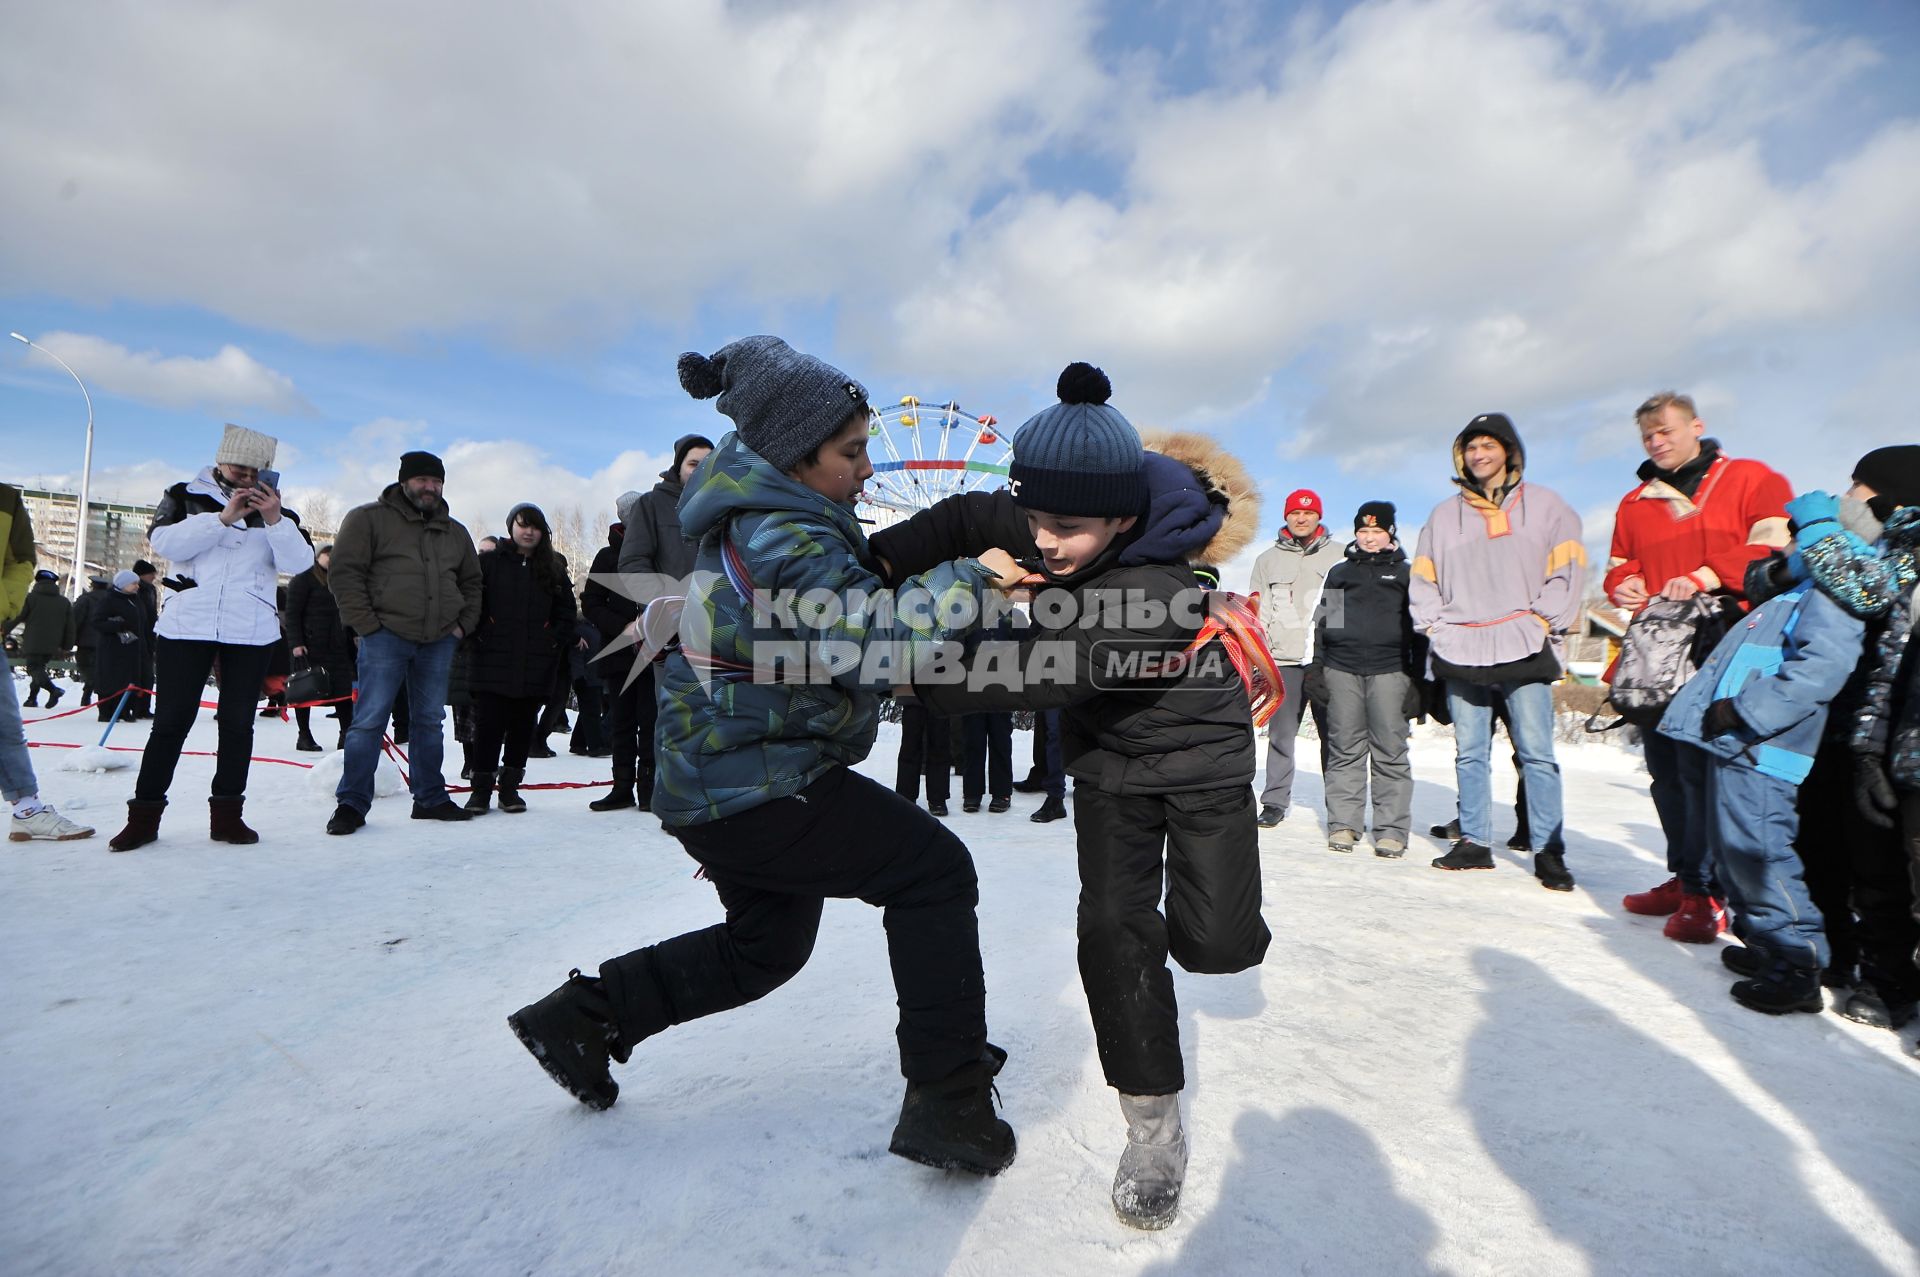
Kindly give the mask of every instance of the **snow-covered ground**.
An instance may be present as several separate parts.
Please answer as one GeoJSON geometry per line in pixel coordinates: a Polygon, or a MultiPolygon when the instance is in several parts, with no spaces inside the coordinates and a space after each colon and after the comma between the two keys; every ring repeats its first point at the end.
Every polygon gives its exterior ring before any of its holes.
{"type": "MultiPolygon", "coordinates": [[[[979,863],[991,1033],[1012,1055],[999,1087],[1021,1145],[1012,1169],[991,1181],[924,1170],[885,1153],[901,1095],[881,918],[860,903],[831,902],[810,967],[763,1003],[651,1039],[622,1070],[620,1104],[593,1114],[554,1087],[504,1027],[505,1013],[606,957],[718,918],[713,890],[649,816],[587,812],[588,791],[533,792],[528,813],[451,826],[407,821],[406,797],[383,798],[357,837],[324,836],[330,798],[299,768],[256,764],[248,814],[264,840],[245,849],[207,841],[203,798],[212,759],[184,759],[159,843],[126,856],[107,854],[133,774],[63,771],[61,749],[34,750],[46,796],[101,830],[86,843],[7,845],[0,867],[0,955],[9,1011],[0,1027],[0,1269],[8,1274],[983,1273],[1920,1273],[1920,1068],[1896,1037],[1828,1016],[1769,1019],[1733,1005],[1715,950],[1664,941],[1658,920],[1623,916],[1618,897],[1662,879],[1655,820],[1635,754],[1597,743],[1563,751],[1575,894],[1543,892],[1511,852],[1494,873],[1437,873],[1424,835],[1402,863],[1326,851],[1310,744],[1290,820],[1262,836],[1272,951],[1257,973],[1179,980],[1193,1158],[1182,1218],[1165,1234],[1132,1233],[1112,1220],[1106,1193],[1124,1129],[1099,1072],[1074,964],[1075,873],[1071,825],[1032,826],[1026,796],[1006,815],[952,816],[979,863]]],[[[1417,746],[1416,828],[1448,818],[1452,803],[1450,742],[1424,737],[1417,746]]],[[[535,764],[534,780],[597,779],[603,764],[567,757],[535,764]]],[[[92,742],[99,729],[84,716],[29,729],[33,740],[92,742]]],[[[256,752],[295,759],[291,724],[261,722],[256,752]]],[[[890,779],[895,740],[885,733],[866,770],[890,779]]],[[[139,744],[145,723],[117,729],[114,743],[139,744]]],[[[209,714],[188,747],[212,748],[209,714]]]]}

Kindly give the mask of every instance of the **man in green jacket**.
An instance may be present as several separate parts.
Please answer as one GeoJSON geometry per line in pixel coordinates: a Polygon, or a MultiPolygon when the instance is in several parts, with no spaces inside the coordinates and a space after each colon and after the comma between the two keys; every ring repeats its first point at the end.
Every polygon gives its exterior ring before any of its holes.
{"type": "MultiPolygon", "coordinates": [[[[10,691],[13,682],[11,666],[0,648],[0,676],[4,676],[8,694],[0,696],[0,794],[12,808],[9,841],[52,840],[65,841],[92,837],[94,830],[66,819],[39,798],[37,781],[30,761],[19,704],[10,691]]],[[[0,483],[0,626],[8,627],[21,612],[35,572],[36,555],[30,519],[17,488],[0,483]]]]}
{"type": "Polygon", "coordinates": [[[382,737],[397,696],[404,685],[411,715],[409,764],[414,819],[461,821],[472,815],[449,798],[442,773],[445,707],[454,646],[479,623],[482,579],[469,530],[451,518],[442,494],[446,474],[441,460],[429,452],[415,451],[402,456],[398,478],[377,500],[349,511],[335,539],[329,581],[344,626],[357,637],[359,692],[353,721],[347,733],[343,775],[336,792],[337,807],[327,824],[328,834],[349,835],[361,827],[371,806],[382,737]]]}

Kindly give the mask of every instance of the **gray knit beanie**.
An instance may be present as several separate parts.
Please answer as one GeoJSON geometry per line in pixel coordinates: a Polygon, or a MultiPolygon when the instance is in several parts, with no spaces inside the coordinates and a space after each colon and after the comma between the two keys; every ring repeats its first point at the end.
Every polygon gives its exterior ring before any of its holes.
{"type": "Polygon", "coordinates": [[[797,352],[777,337],[761,335],[741,339],[708,356],[689,351],[678,359],[679,381],[691,396],[703,399],[718,396],[717,410],[732,419],[742,442],[778,469],[786,472],[839,431],[853,414],[867,409],[867,389],[840,370],[812,356],[797,352]]]}
{"type": "Polygon", "coordinates": [[[1017,505],[1049,513],[1090,517],[1120,518],[1142,514],[1147,504],[1144,450],[1138,432],[1120,412],[1107,404],[1112,388],[1103,371],[1078,361],[1063,371],[1057,383],[1058,403],[1033,416],[1015,433],[1008,489],[1017,505]]]}
{"type": "Polygon", "coordinates": [[[623,524],[631,524],[636,516],[637,507],[644,497],[640,491],[629,490],[616,499],[616,512],[618,521],[623,524]]]}

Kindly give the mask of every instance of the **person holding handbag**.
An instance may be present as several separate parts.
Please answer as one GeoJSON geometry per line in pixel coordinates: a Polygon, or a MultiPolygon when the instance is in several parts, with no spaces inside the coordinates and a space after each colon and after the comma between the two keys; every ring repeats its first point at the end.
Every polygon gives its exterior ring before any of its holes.
{"type": "MultiPolygon", "coordinates": [[[[327,583],[333,548],[329,545],[317,549],[313,568],[294,577],[288,588],[286,627],[294,669],[289,685],[289,702],[335,699],[331,712],[339,727],[335,748],[343,750],[353,711],[352,693],[355,674],[355,652],[353,638],[344,625],[327,583]]],[[[297,750],[319,753],[323,748],[311,734],[311,708],[303,705],[295,710],[299,733],[297,750]]]]}

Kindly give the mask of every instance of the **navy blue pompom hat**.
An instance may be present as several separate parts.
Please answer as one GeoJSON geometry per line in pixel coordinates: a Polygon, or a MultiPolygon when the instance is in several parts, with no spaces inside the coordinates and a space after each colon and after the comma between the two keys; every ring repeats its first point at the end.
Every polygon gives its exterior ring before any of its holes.
{"type": "Polygon", "coordinates": [[[1112,386],[1103,371],[1078,361],[1063,371],[1056,386],[1060,402],[1032,416],[1014,435],[1008,489],[1016,505],[1058,515],[1120,519],[1141,514],[1147,505],[1144,449],[1138,432],[1120,412],[1108,404],[1112,386]]]}

